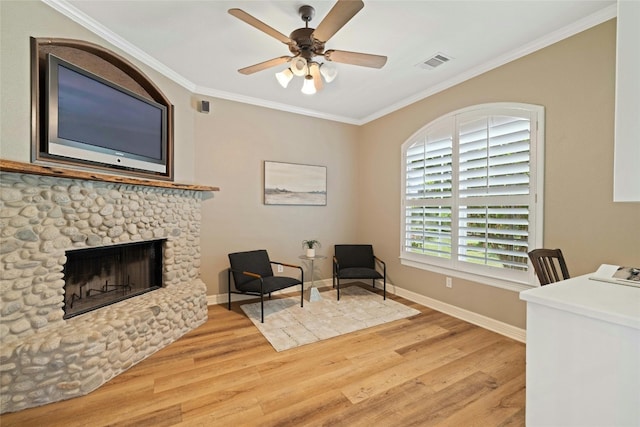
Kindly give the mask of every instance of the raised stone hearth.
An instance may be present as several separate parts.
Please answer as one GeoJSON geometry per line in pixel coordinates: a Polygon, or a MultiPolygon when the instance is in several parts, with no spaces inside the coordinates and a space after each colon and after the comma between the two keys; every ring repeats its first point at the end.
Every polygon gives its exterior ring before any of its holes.
{"type": "Polygon", "coordinates": [[[0,175],[0,336],[1,341],[0,360],[1,414],[86,394],[201,324],[207,320],[206,286],[199,278],[200,256],[200,231],[202,191],[109,182],[41,176],[3,171],[0,175]],[[122,243],[166,238],[163,254],[162,288],[65,320],[63,316],[65,250],[104,246],[122,243]]]}

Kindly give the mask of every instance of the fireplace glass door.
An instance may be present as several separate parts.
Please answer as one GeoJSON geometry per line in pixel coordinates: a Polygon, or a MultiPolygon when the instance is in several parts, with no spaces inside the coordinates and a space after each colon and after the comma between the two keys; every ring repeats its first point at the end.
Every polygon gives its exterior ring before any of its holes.
{"type": "Polygon", "coordinates": [[[68,318],[162,287],[162,249],[164,240],[148,241],[96,248],[70,250],[66,252],[67,260],[64,269],[65,290],[64,319],[68,318]]]}

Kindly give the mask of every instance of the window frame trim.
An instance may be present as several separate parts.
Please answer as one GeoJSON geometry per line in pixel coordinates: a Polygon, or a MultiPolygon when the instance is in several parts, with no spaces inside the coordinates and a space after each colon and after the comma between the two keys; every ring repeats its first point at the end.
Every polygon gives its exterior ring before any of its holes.
{"type": "MultiPolygon", "coordinates": [[[[499,114],[499,110],[522,110],[531,117],[531,145],[535,148],[529,151],[530,163],[535,171],[535,179],[528,182],[533,206],[529,206],[530,222],[535,228],[529,239],[532,247],[543,247],[544,228],[544,181],[545,109],[542,105],[514,102],[497,102],[478,104],[449,112],[430,121],[407,138],[401,146],[401,156],[400,229],[400,264],[407,266],[509,290],[519,291],[539,286],[534,270],[529,259],[526,280],[521,279],[525,275],[517,274],[513,278],[506,269],[495,269],[485,265],[474,267],[465,263],[466,268],[462,270],[456,268],[457,253],[452,253],[452,259],[440,259],[428,255],[414,254],[405,251],[406,227],[406,208],[410,205],[406,197],[407,171],[407,154],[409,147],[426,134],[427,129],[449,119],[452,123],[452,133],[457,139],[459,117],[465,115],[487,111],[487,115],[499,114]],[[499,270],[500,275],[493,275],[488,273],[499,270]]],[[[452,190],[455,195],[450,206],[456,206],[456,222],[457,220],[457,207],[460,202],[457,188],[452,190]]],[[[458,156],[454,156],[452,167],[453,173],[458,173],[458,156]]],[[[428,200],[436,203],[439,199],[428,200]]]]}

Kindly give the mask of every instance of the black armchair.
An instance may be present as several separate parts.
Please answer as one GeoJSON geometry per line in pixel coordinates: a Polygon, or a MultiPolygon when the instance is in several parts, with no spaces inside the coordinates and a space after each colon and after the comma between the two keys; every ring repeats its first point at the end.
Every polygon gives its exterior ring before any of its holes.
{"type": "Polygon", "coordinates": [[[228,309],[231,310],[231,293],[261,296],[261,322],[264,323],[264,295],[268,294],[270,299],[272,292],[297,285],[301,285],[301,307],[303,307],[304,297],[304,273],[301,266],[278,262],[270,261],[266,250],[257,250],[252,251],[232,253],[228,255],[231,267],[228,270],[229,291],[228,300],[228,309]],[[279,264],[287,267],[298,268],[301,276],[299,280],[295,278],[282,276],[274,276],[271,264],[279,264]],[[232,283],[231,278],[232,274],[235,285],[235,290],[232,290],[232,283]]]}
{"type": "Polygon", "coordinates": [[[375,289],[375,279],[383,279],[383,299],[386,299],[386,264],[374,255],[372,245],[363,244],[349,245],[334,245],[335,254],[333,258],[333,286],[337,288],[337,299],[340,300],[340,279],[372,279],[372,285],[375,289]],[[375,269],[378,265],[382,266],[382,274],[375,269]]]}

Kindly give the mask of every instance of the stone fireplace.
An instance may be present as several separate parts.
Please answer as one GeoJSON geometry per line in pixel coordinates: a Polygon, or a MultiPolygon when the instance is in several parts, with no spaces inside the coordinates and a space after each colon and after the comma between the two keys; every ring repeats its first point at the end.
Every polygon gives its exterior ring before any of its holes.
{"type": "MultiPolygon", "coordinates": [[[[199,278],[200,256],[200,207],[205,191],[215,191],[214,186],[204,190],[153,185],[150,181],[128,180],[124,183],[97,180],[94,174],[89,179],[65,178],[14,172],[3,168],[0,177],[0,336],[2,344],[0,351],[0,413],[15,411],[86,394],[203,323],[207,320],[206,286],[199,278]],[[65,264],[76,253],[120,245],[133,246],[150,241],[152,246],[161,245],[160,283],[144,283],[158,289],[71,317],[65,315],[65,301],[70,300],[65,285],[65,264]]],[[[135,281],[154,281],[149,272],[128,273],[136,276],[135,281]]],[[[87,295],[89,275],[97,271],[84,273],[83,293],[87,295]]],[[[101,293],[91,290],[89,297],[101,293]]],[[[73,292],[80,296],[79,285],[73,292]]]]}

